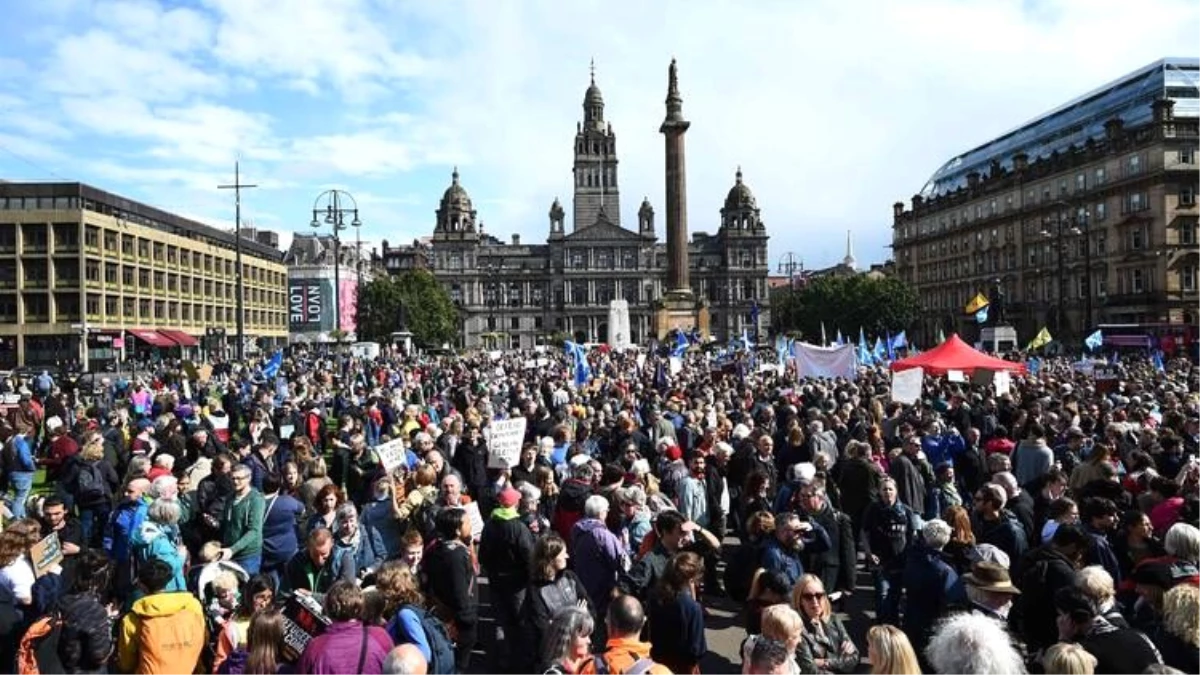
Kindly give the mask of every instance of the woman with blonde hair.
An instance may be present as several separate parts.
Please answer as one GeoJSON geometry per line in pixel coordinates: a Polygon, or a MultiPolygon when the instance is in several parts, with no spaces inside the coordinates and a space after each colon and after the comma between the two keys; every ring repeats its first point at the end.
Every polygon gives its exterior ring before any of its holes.
{"type": "Polygon", "coordinates": [[[859,662],[859,653],[842,622],[833,614],[829,600],[822,582],[816,575],[804,574],[797,582],[792,592],[791,603],[804,621],[803,639],[805,647],[813,660],[813,665],[818,673],[853,673],[859,662]]]}
{"type": "Polygon", "coordinates": [[[788,653],[792,655],[786,666],[786,672],[793,675],[815,672],[811,655],[803,641],[804,625],[800,614],[786,604],[781,603],[765,608],[762,613],[761,633],[748,636],[743,642],[741,648],[743,663],[750,661],[756,642],[761,639],[773,640],[786,646],[788,653]]]}
{"type": "Polygon", "coordinates": [[[120,486],[120,478],[112,465],[104,456],[104,443],[101,436],[93,434],[88,439],[77,456],[68,460],[62,479],[61,489],[74,496],[75,505],[79,510],[79,522],[84,538],[90,547],[99,548],[102,542],[104,529],[112,510],[112,499],[120,486]]]}
{"type": "Polygon", "coordinates": [[[1187,673],[1200,672],[1200,587],[1190,583],[1182,583],[1167,591],[1163,598],[1163,620],[1161,625],[1151,636],[1162,656],[1164,663],[1187,673]]]}
{"type": "Polygon", "coordinates": [[[1095,657],[1077,644],[1060,642],[1047,649],[1041,660],[1046,673],[1055,673],[1065,675],[1093,675],[1098,662],[1095,657]]]}
{"type": "Polygon", "coordinates": [[[900,629],[888,624],[872,626],[867,633],[868,657],[873,675],[922,675],[916,655],[908,638],[900,629]]]}

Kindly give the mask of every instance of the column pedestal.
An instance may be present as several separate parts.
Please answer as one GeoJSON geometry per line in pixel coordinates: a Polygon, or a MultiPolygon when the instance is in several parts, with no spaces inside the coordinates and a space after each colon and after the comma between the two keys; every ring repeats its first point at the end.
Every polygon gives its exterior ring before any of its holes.
{"type": "Polygon", "coordinates": [[[659,341],[664,340],[672,330],[680,330],[688,334],[697,329],[702,339],[707,339],[710,334],[710,313],[707,305],[688,290],[668,291],[655,305],[655,334],[659,341]]]}

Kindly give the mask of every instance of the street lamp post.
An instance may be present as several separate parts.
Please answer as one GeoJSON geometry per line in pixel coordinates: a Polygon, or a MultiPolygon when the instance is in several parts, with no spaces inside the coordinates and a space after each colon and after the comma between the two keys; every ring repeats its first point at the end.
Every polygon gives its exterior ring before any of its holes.
{"type": "Polygon", "coordinates": [[[244,330],[244,283],[242,261],[241,206],[241,190],[256,188],[256,184],[244,184],[240,182],[240,162],[235,162],[235,180],[233,184],[218,185],[218,189],[233,189],[235,194],[235,265],[236,295],[236,329],[237,333],[236,356],[239,363],[244,362],[245,335],[244,330]]]}
{"type": "MultiPolygon", "coordinates": [[[[1065,318],[1065,301],[1067,293],[1067,280],[1064,273],[1066,247],[1064,238],[1067,233],[1084,236],[1084,280],[1087,290],[1084,294],[1084,314],[1082,332],[1087,333],[1091,326],[1092,320],[1091,246],[1089,225],[1090,210],[1080,208],[1075,215],[1075,224],[1071,226],[1071,216],[1066,217],[1060,212],[1054,220],[1054,232],[1047,229],[1043,224],[1042,236],[1055,238],[1058,262],[1059,290],[1058,322],[1056,330],[1061,332],[1065,318]]],[[[1054,203],[1069,210],[1073,208],[1068,202],[1060,200],[1054,203]]]]}
{"type": "Polygon", "coordinates": [[[795,289],[796,273],[803,270],[803,263],[793,252],[787,252],[781,257],[778,268],[779,274],[786,274],[788,278],[789,287],[795,289]]]}
{"type": "MultiPolygon", "coordinates": [[[[331,189],[323,192],[315,199],[313,210],[313,219],[310,224],[315,229],[319,229],[323,224],[332,226],[334,245],[334,296],[335,330],[338,334],[337,341],[341,341],[340,288],[340,232],[348,226],[356,228],[356,237],[362,225],[356,201],[352,195],[344,190],[331,189]],[[343,206],[343,202],[349,202],[351,206],[347,207],[343,206]],[[351,217],[350,223],[345,222],[347,215],[351,217]],[[324,201],[324,207],[320,206],[324,201]]],[[[361,283],[361,267],[359,281],[361,283]]]]}

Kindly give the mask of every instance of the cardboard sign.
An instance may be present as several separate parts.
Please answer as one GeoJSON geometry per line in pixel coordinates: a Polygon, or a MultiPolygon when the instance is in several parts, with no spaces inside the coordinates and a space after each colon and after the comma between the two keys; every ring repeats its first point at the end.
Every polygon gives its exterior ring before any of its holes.
{"type": "Polygon", "coordinates": [[[947,381],[955,383],[962,383],[966,382],[965,372],[958,370],[947,370],[947,381]]]}
{"type": "Polygon", "coordinates": [[[971,380],[973,385],[984,387],[990,386],[993,384],[996,371],[982,368],[977,368],[972,375],[971,380]]]}
{"type": "Polygon", "coordinates": [[[290,662],[297,661],[311,640],[322,633],[330,623],[314,599],[297,595],[289,599],[283,610],[284,638],[283,653],[290,662]]]}
{"type": "Polygon", "coordinates": [[[914,404],[921,399],[924,374],[923,368],[918,367],[901,371],[893,372],[891,393],[892,401],[908,405],[914,404]]]}
{"type": "Polygon", "coordinates": [[[387,473],[390,474],[397,468],[407,464],[407,455],[404,439],[397,439],[375,446],[373,449],[387,473]]]}
{"type": "Polygon", "coordinates": [[[997,396],[1002,396],[1009,393],[1011,388],[1011,374],[1006,371],[998,371],[994,374],[992,382],[997,396]]]}
{"type": "Polygon", "coordinates": [[[490,434],[488,440],[488,467],[504,469],[511,468],[519,463],[521,452],[526,430],[527,419],[522,417],[512,419],[496,421],[489,424],[490,434]]]}
{"type": "Polygon", "coordinates": [[[473,540],[478,541],[481,537],[484,527],[484,523],[478,502],[471,502],[463,507],[466,512],[471,524],[471,535],[473,540]]]}
{"type": "Polygon", "coordinates": [[[29,548],[29,554],[36,576],[40,578],[50,572],[51,568],[63,561],[64,556],[59,538],[56,532],[52,533],[29,548]]]}
{"type": "Polygon", "coordinates": [[[202,382],[207,382],[211,380],[213,372],[213,366],[209,364],[203,364],[198,370],[198,379],[202,382]]]}

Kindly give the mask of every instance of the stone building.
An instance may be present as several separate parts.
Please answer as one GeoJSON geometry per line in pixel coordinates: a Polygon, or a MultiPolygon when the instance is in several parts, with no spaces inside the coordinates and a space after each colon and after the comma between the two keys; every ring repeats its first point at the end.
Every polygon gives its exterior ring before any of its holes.
{"type": "Polygon", "coordinates": [[[1004,135],[948,161],[911,200],[911,208],[894,204],[893,245],[897,274],[915,286],[923,300],[923,317],[908,335],[927,345],[939,329],[976,335],[975,320],[963,308],[978,291],[993,299],[989,322],[1003,317],[1027,340],[1044,325],[1077,349],[1082,337],[1102,325],[1134,325],[1147,327],[1146,333],[1166,332],[1193,340],[1200,302],[1197,283],[1197,186],[1200,170],[1196,157],[1200,136],[1199,59],[1161,59],[1068,103],[1004,135]]]}
{"type": "MultiPolygon", "coordinates": [[[[456,168],[437,208],[433,234],[427,244],[382,248],[383,266],[394,273],[417,262],[426,265],[446,288],[460,310],[461,332],[460,347],[531,348],[555,334],[565,333],[582,342],[606,342],[609,301],[622,298],[629,302],[631,342],[645,344],[654,334],[654,307],[666,288],[667,249],[656,233],[655,210],[647,197],[641,202],[635,227],[621,227],[616,136],[605,116],[603,97],[593,78],[584,96],[582,122],[578,123],[574,141],[574,192],[569,229],[566,209],[556,197],[547,211],[547,239],[540,243],[523,243],[517,234],[504,241],[487,233],[456,168]]],[[[756,300],[760,308],[759,326],[770,325],[767,303],[768,239],[758,203],[738,167],[733,184],[719,210],[716,233],[694,232],[688,244],[691,288],[709,306],[711,334],[720,340],[739,335],[751,324],[751,308],[756,300]]]]}

